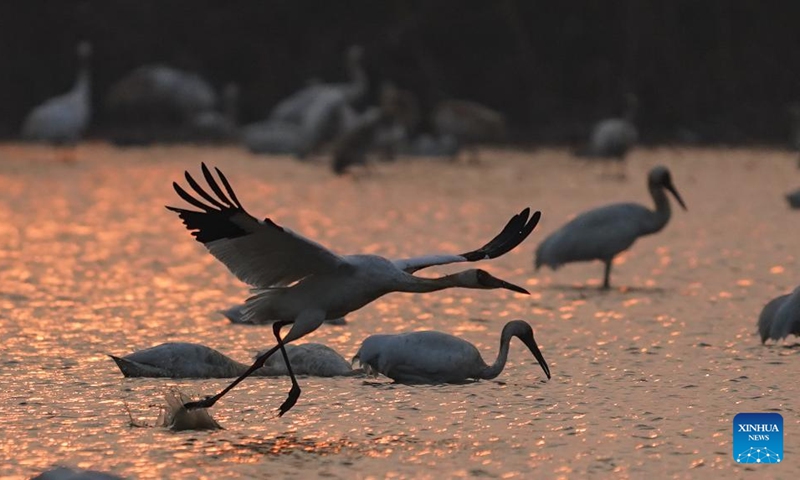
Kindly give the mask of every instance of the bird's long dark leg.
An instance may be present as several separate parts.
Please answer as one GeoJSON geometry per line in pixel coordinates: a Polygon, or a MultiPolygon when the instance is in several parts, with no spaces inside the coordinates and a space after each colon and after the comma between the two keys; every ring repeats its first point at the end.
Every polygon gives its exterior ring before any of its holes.
{"type": "Polygon", "coordinates": [[[281,416],[293,407],[301,394],[301,390],[292,369],[284,343],[280,336],[280,329],[291,322],[275,322],[273,325],[273,332],[277,340],[280,349],[292,383],[292,386],[287,398],[280,406],[278,416],[281,416]]]}
{"type": "Polygon", "coordinates": [[[609,259],[604,261],[605,262],[604,281],[602,289],[609,289],[610,287],[610,273],[613,259],[609,259]]]}
{"type": "Polygon", "coordinates": [[[213,396],[209,396],[202,400],[184,404],[184,407],[189,410],[200,408],[209,408],[213,405],[229,391],[250,375],[255,371],[263,366],[267,359],[278,350],[281,346],[277,345],[258,357],[250,367],[241,375],[219,393],[213,396]]]}

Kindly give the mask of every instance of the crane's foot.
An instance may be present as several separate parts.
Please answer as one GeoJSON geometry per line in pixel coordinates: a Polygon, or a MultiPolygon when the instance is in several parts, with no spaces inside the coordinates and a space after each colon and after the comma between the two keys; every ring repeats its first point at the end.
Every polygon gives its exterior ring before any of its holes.
{"type": "Polygon", "coordinates": [[[281,417],[282,416],[295,405],[301,393],[301,390],[298,385],[293,385],[290,391],[286,400],[282,404],[279,408],[278,416],[281,417]]]}
{"type": "Polygon", "coordinates": [[[205,399],[197,401],[188,402],[183,405],[187,410],[191,410],[203,408],[209,408],[215,404],[217,400],[216,396],[207,396],[205,399]]]}

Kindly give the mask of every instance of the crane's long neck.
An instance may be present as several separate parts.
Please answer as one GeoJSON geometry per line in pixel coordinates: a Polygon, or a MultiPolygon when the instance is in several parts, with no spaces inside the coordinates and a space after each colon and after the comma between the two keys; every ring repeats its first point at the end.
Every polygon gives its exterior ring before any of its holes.
{"type": "Polygon", "coordinates": [[[401,281],[396,291],[414,293],[422,293],[433,292],[449,288],[457,287],[468,288],[485,288],[478,284],[473,275],[470,275],[470,270],[453,274],[435,278],[426,278],[408,274],[404,274],[401,281]]]}
{"type": "Polygon", "coordinates": [[[360,60],[356,59],[350,59],[347,66],[350,83],[346,93],[346,99],[348,103],[352,103],[358,100],[365,95],[369,87],[368,78],[360,60]]]}
{"type": "Polygon", "coordinates": [[[487,365],[480,373],[479,379],[492,379],[498,376],[504,368],[507,361],[509,350],[511,335],[509,335],[504,331],[501,336],[499,353],[495,361],[491,366],[487,365]]]}
{"type": "Polygon", "coordinates": [[[655,211],[649,216],[648,221],[644,224],[643,229],[644,234],[654,233],[659,231],[664,228],[671,216],[671,209],[669,200],[663,187],[659,185],[650,185],[649,190],[655,204],[655,211]]]}
{"type": "Polygon", "coordinates": [[[88,103],[90,98],[91,84],[91,76],[89,60],[88,58],[81,58],[77,76],[73,89],[75,91],[84,97],[88,103]]]}

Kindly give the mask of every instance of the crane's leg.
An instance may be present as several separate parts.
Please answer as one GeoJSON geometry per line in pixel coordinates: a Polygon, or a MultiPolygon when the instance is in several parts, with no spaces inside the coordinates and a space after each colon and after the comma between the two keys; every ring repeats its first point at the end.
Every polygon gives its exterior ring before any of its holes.
{"type": "Polygon", "coordinates": [[[613,259],[609,259],[603,262],[605,263],[604,278],[603,289],[609,289],[610,287],[610,273],[613,259]]]}
{"type": "Polygon", "coordinates": [[[280,349],[292,383],[291,389],[286,399],[279,408],[279,417],[284,415],[289,410],[293,407],[301,394],[301,390],[292,369],[284,343],[280,336],[280,329],[289,322],[275,322],[273,325],[273,333],[277,340],[280,349]]]}
{"type": "MultiPolygon", "coordinates": [[[[280,349],[282,345],[279,344],[258,357],[250,367],[241,375],[230,384],[217,394],[213,396],[209,396],[202,400],[191,402],[184,404],[184,407],[189,410],[200,408],[210,408],[229,391],[250,375],[255,371],[263,366],[267,359],[273,354],[280,349]]],[[[281,327],[290,322],[276,322],[276,324],[280,323],[281,327]]]]}

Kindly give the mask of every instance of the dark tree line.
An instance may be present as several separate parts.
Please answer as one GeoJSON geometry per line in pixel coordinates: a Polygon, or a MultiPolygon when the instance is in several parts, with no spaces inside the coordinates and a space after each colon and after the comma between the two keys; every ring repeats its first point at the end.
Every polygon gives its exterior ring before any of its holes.
{"type": "Polygon", "coordinates": [[[786,105],[800,100],[800,2],[793,0],[766,2],[754,0],[574,0],[418,1],[199,0],[31,0],[0,3],[0,136],[13,139],[26,112],[46,97],[68,90],[75,73],[74,44],[83,37],[94,42],[94,99],[96,107],[92,135],[103,136],[102,95],[115,80],[142,63],[163,62],[198,72],[218,87],[231,80],[241,85],[244,121],[264,117],[270,106],[314,77],[332,81],[344,78],[342,55],[348,44],[363,43],[375,98],[380,80],[390,80],[416,94],[425,110],[442,98],[470,98],[505,112],[518,141],[574,142],[592,121],[618,112],[625,92],[636,92],[640,101],[639,125],[645,141],[697,140],[710,143],[784,143],[789,131],[786,105]]]}

